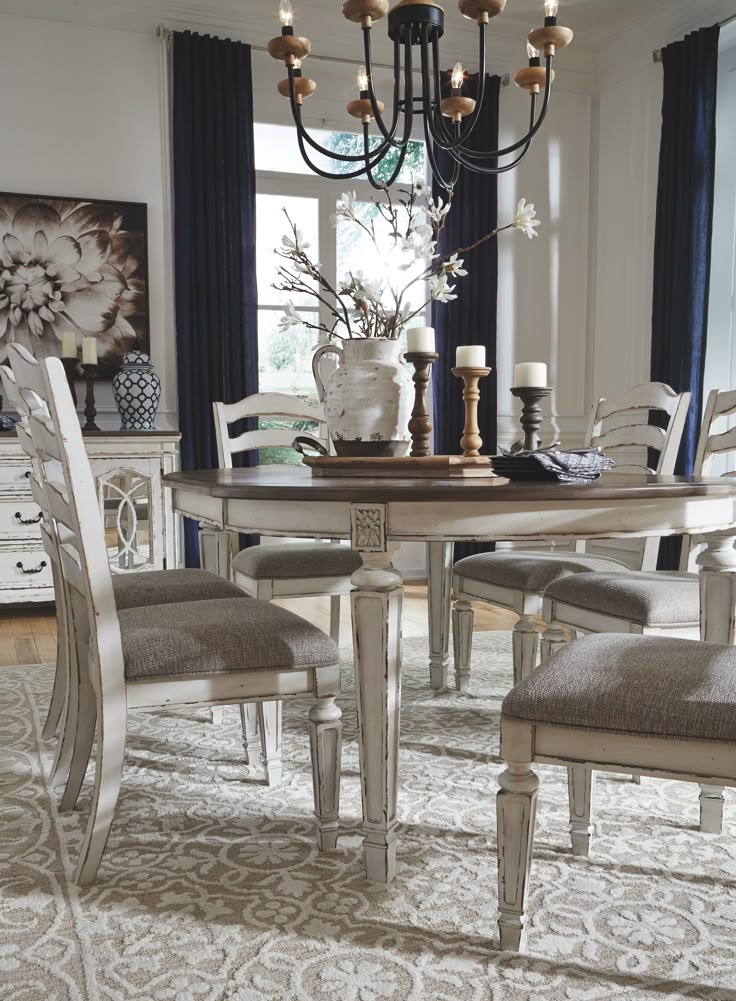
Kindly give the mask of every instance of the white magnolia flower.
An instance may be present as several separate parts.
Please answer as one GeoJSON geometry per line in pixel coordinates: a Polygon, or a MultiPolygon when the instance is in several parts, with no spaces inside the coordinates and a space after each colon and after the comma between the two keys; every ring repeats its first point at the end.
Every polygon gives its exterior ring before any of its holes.
{"type": "Polygon", "coordinates": [[[467,270],[463,268],[464,263],[464,259],[459,259],[457,253],[455,253],[443,264],[443,269],[446,274],[462,277],[468,274],[467,270]]]}
{"type": "MultiPolygon", "coordinates": [[[[430,261],[435,256],[436,242],[432,239],[433,231],[431,227],[425,224],[418,224],[413,226],[407,237],[402,239],[402,249],[412,253],[415,261],[419,260],[430,261]]],[[[402,266],[402,271],[412,266],[411,262],[402,266]]]]}
{"type": "Polygon", "coordinates": [[[356,216],[356,209],[357,195],[354,190],[351,192],[343,192],[336,205],[336,211],[332,217],[333,225],[336,225],[339,219],[355,220],[356,216]]]}
{"type": "Polygon", "coordinates": [[[294,238],[287,236],[283,236],[281,243],[281,252],[287,256],[300,254],[304,252],[306,248],[310,247],[310,241],[304,241],[302,231],[298,228],[294,228],[294,238]]]}
{"type": "Polygon", "coordinates": [[[536,211],[533,203],[526,204],[526,198],[521,198],[518,204],[516,214],[512,224],[516,228],[520,229],[530,240],[538,235],[534,229],[541,224],[541,220],[536,219],[536,211]]]}
{"type": "Polygon", "coordinates": [[[312,273],[312,271],[319,271],[321,267],[321,263],[314,263],[310,269],[310,266],[299,261],[293,263],[293,266],[295,271],[299,273],[308,275],[312,273]]]}
{"type": "Polygon", "coordinates": [[[439,196],[436,203],[432,197],[427,198],[427,209],[434,225],[439,226],[450,211],[450,203],[444,204],[443,199],[439,196]]]}
{"type": "Polygon", "coordinates": [[[431,281],[431,298],[436,301],[441,302],[448,302],[457,298],[457,296],[453,294],[455,287],[448,284],[447,274],[443,274],[433,275],[431,281]]]}
{"type": "Polygon", "coordinates": [[[305,322],[303,318],[298,312],[293,302],[289,301],[284,307],[284,311],[279,321],[279,331],[284,332],[294,326],[299,326],[305,322]]]}
{"type": "Polygon", "coordinates": [[[415,195],[417,200],[419,200],[430,197],[430,187],[423,178],[414,176],[412,183],[415,195]]]}

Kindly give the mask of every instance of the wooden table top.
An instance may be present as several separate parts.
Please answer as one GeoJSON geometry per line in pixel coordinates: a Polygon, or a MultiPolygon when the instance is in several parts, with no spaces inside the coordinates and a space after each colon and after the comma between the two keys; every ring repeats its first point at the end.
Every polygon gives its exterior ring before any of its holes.
{"type": "Polygon", "coordinates": [[[219,498],[263,500],[369,502],[382,503],[396,501],[517,502],[628,501],[674,498],[736,497],[736,479],[701,479],[690,477],[636,475],[608,473],[592,483],[581,484],[512,482],[504,479],[481,478],[434,479],[418,478],[343,478],[313,477],[307,467],[282,465],[265,465],[251,468],[181,471],[167,474],[164,478],[165,485],[219,498]]]}

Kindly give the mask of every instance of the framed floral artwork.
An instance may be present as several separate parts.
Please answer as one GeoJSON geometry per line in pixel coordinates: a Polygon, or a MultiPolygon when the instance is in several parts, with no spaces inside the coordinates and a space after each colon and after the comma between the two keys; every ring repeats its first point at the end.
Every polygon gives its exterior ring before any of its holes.
{"type": "Polygon", "coordinates": [[[37,357],[60,356],[64,332],[75,331],[79,347],[83,337],[95,337],[98,343],[99,378],[110,378],[118,369],[125,353],[137,343],[146,352],[149,348],[149,324],[147,258],[147,206],[139,203],[0,193],[0,364],[7,358],[7,344],[20,342],[37,357]]]}

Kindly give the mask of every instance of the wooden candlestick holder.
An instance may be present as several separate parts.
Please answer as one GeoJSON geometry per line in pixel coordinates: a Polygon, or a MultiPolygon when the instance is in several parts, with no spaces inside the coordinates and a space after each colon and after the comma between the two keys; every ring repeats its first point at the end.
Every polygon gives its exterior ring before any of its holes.
{"type": "Polygon", "coordinates": [[[524,432],[524,451],[528,452],[537,450],[540,445],[539,431],[543,420],[543,416],[540,404],[542,400],[551,395],[551,387],[515,387],[511,389],[512,395],[522,400],[523,405],[520,417],[520,422],[524,432]]]}
{"type": "Polygon", "coordinates": [[[426,395],[430,377],[432,365],[440,355],[436,353],[414,352],[407,352],[404,357],[414,367],[413,380],[415,387],[415,401],[408,427],[412,438],[411,457],[425,457],[432,455],[431,444],[432,424],[430,420],[426,405],[426,395]]]}
{"type": "Polygon", "coordinates": [[[77,357],[62,357],[61,360],[64,368],[73,401],[76,408],[78,402],[77,399],[75,381],[78,369],[79,361],[77,357]]]}
{"type": "Polygon", "coordinates": [[[84,431],[100,431],[99,427],[95,424],[96,410],[94,388],[94,383],[98,368],[96,364],[83,364],[82,365],[86,382],[86,393],[84,415],[87,419],[82,429],[84,431]]]}
{"type": "Polygon", "coordinates": [[[479,381],[490,374],[492,368],[480,367],[460,367],[451,369],[453,375],[462,379],[464,384],[463,397],[465,408],[465,417],[464,432],[460,442],[464,457],[478,457],[483,443],[479,432],[478,421],[478,403],[480,398],[479,381]]]}

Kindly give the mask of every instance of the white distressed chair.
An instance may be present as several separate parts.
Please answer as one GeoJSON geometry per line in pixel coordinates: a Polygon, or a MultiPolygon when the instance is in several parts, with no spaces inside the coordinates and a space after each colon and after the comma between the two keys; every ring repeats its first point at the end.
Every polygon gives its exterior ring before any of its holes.
{"type": "MultiPolygon", "coordinates": [[[[527,675],[536,666],[540,639],[532,617],[542,612],[544,592],[555,581],[575,574],[603,571],[631,572],[628,566],[610,557],[586,553],[586,541],[577,541],[574,552],[499,552],[471,556],[454,564],[452,585],[456,598],[453,608],[454,667],[457,690],[465,691],[469,685],[474,614],[471,601],[482,601],[512,610],[519,616],[513,632],[513,663],[515,684],[527,675]]],[[[662,383],[649,383],[637,387],[613,400],[602,399],[593,407],[585,446],[599,447],[618,462],[616,472],[655,472],[663,476],[673,471],[690,403],[690,393],[677,393],[662,383]],[[632,455],[632,450],[652,449],[658,452],[656,467],[652,469],[632,455]],[[668,419],[666,430],[649,424],[650,413],[664,413],[668,419]]],[[[656,567],[659,539],[649,538],[644,542],[640,567],[645,571],[656,567]]],[[[554,626],[542,638],[542,647],[561,638],[554,626]]]]}
{"type": "Polygon", "coordinates": [[[38,363],[19,347],[10,345],[9,356],[21,394],[35,393],[46,405],[47,415],[34,408],[27,421],[39,462],[60,464],[64,482],[46,481],[46,496],[55,521],[65,530],[58,540],[62,572],[68,588],[71,616],[79,660],[79,735],[74,747],[85,768],[96,727],[96,763],[91,810],[74,880],[81,885],[94,881],[109,834],[121,784],[128,712],[135,709],[259,702],[280,707],[282,698],[312,696],[317,700],[308,713],[319,848],[334,849],[337,839],[341,740],[341,712],[334,701],[340,689],[338,647],[325,633],[288,611],[247,596],[117,610],[100,511],[78,421],[61,362],[54,357],[38,363]]]}
{"type": "Polygon", "coordinates": [[[593,769],[626,773],[634,770],[648,776],[696,782],[704,786],[736,786],[736,652],[735,648],[671,638],[605,634],[586,637],[560,650],[509,693],[502,704],[501,757],[507,766],[498,779],[500,790],[497,797],[497,834],[499,877],[499,929],[501,950],[517,950],[524,946],[529,881],[539,780],[530,766],[534,763],[567,766],[573,855],[589,854],[592,825],[593,769]]]}
{"type": "MultiPolygon", "coordinates": [[[[698,547],[697,540],[686,537],[682,543],[680,572],[651,571],[623,574],[606,572],[581,574],[556,581],[546,591],[543,603],[543,616],[548,629],[556,637],[544,654],[549,654],[568,643],[566,635],[597,633],[627,633],[643,635],[664,635],[698,639],[700,632],[700,576],[694,572],[685,572],[689,566],[693,569],[698,547]]],[[[712,474],[715,459],[720,456],[732,461],[736,456],[736,429],[719,431],[719,425],[736,411],[736,392],[712,390],[706,403],[694,466],[694,476],[708,476],[712,474]]],[[[708,796],[701,796],[701,831],[718,834],[722,829],[723,803],[722,790],[711,790],[708,796]]],[[[735,471],[729,470],[724,475],[733,476],[735,471]]]]}
{"type": "MultiPolygon", "coordinates": [[[[78,710],[77,656],[69,624],[70,616],[68,590],[61,571],[59,533],[64,534],[64,528],[56,523],[49,505],[46,487],[48,477],[47,464],[39,460],[28,427],[28,420],[32,408],[42,416],[49,416],[45,406],[35,394],[29,392],[24,395],[19,392],[12,370],[6,366],[0,366],[0,378],[7,398],[21,418],[15,429],[21,445],[30,459],[33,473],[30,483],[33,495],[41,511],[42,519],[40,526],[42,542],[51,562],[57,625],[57,653],[54,686],[42,735],[47,741],[60,731],[49,779],[53,787],[69,784],[61,797],[60,809],[65,810],[74,806],[83,774],[69,782],[78,710]]],[[[237,586],[215,574],[202,571],[162,570],[112,576],[113,590],[117,609],[237,596],[243,594],[237,586]]],[[[62,477],[57,463],[51,463],[51,474],[57,482],[62,477]]]]}

